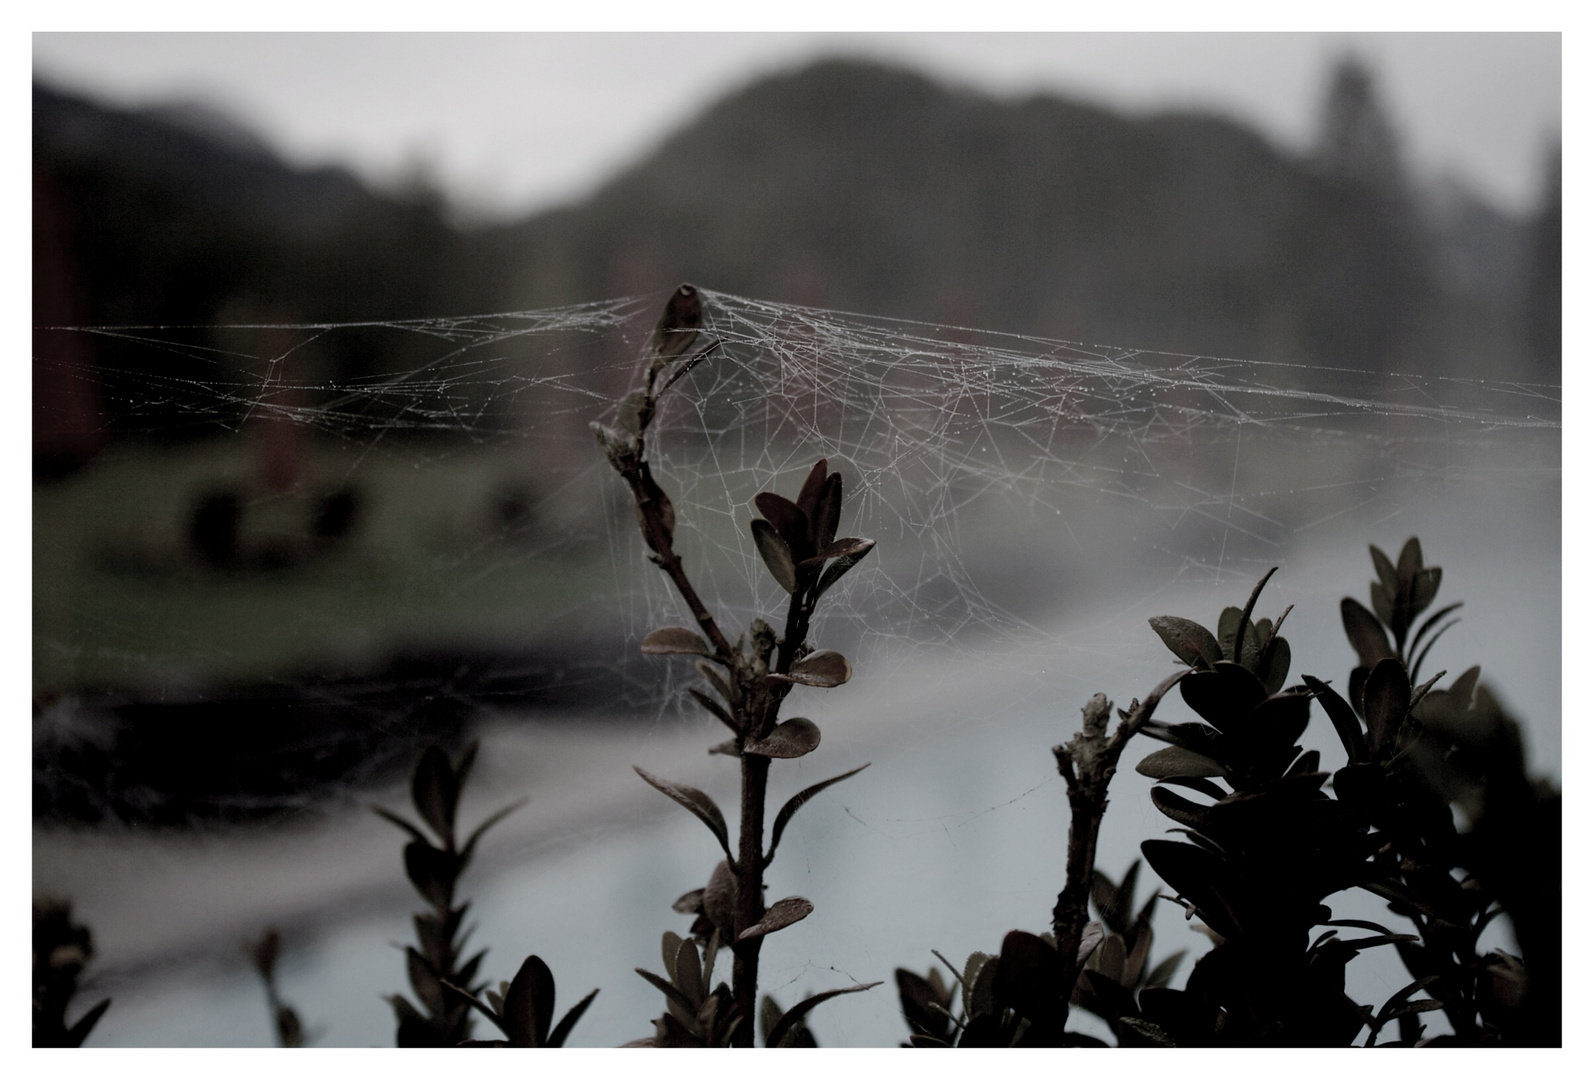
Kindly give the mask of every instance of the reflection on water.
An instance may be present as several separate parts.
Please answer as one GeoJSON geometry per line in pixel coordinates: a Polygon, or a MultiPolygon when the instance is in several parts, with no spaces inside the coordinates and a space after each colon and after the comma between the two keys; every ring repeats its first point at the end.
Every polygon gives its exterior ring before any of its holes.
{"type": "MultiPolygon", "coordinates": [[[[1062,610],[1025,642],[964,640],[950,655],[874,647],[851,685],[828,693],[800,690],[792,705],[824,729],[822,748],[772,774],[777,796],[868,760],[872,768],[817,799],[795,819],[769,876],[771,896],[806,895],[817,907],[810,919],[772,938],[764,951],[763,984],[783,1004],[826,988],[881,979],[885,986],[820,1007],[811,1022],[821,1045],[893,1045],[904,1036],[890,973],[897,965],[926,970],[934,948],[953,958],[996,948],[1008,928],[1043,929],[1062,878],[1067,798],[1048,749],[1076,728],[1079,706],[1098,689],[1124,704],[1166,673],[1169,658],[1144,625],[1149,616],[1174,612],[1210,622],[1222,606],[1243,600],[1245,585],[1150,580],[1112,604],[1062,610]]],[[[164,847],[128,839],[35,835],[35,888],[70,891],[99,941],[101,986],[117,998],[92,1040],[99,1045],[265,1044],[271,1039],[263,994],[236,947],[274,920],[288,932],[281,988],[325,1045],[391,1045],[393,1022],[381,996],[406,988],[398,944],[411,937],[407,914],[419,906],[399,876],[399,834],[351,805],[313,829],[185,841],[164,847]],[[179,965],[151,967],[160,956],[179,956],[179,965]]],[[[523,793],[532,801],[490,838],[466,884],[489,979],[507,978],[527,952],[544,956],[557,976],[561,1012],[595,985],[602,989],[571,1044],[609,1046],[648,1034],[663,1001],[631,968],[658,966],[659,933],[686,927],[669,902],[703,883],[717,856],[709,834],[630,773],[631,763],[705,788],[725,805],[733,799],[733,769],[702,751],[718,737],[703,724],[666,717],[631,725],[504,719],[486,729],[478,784],[466,799],[466,822],[523,793]]],[[[1296,667],[1340,681],[1354,660],[1338,626],[1338,597],[1365,591],[1367,539],[1391,548],[1415,531],[1445,573],[1441,598],[1465,601],[1464,620],[1436,647],[1431,664],[1457,672],[1476,661],[1526,728],[1532,772],[1560,777],[1560,572],[1558,492],[1499,493],[1486,516],[1451,501],[1413,508],[1388,520],[1326,526],[1285,556],[1260,608],[1269,614],[1293,602],[1289,631],[1296,667]]],[[[1102,841],[1102,869],[1118,877],[1141,842],[1167,826],[1146,798],[1149,782],[1125,769],[1117,779],[1102,841]]],[[[1352,965],[1350,993],[1381,1002],[1409,980],[1391,954],[1352,965]]],[[[1154,956],[1203,946],[1171,904],[1159,913],[1154,956]]],[[[1305,738],[1334,762],[1341,752],[1320,713],[1305,738]]],[[[1380,902],[1340,895],[1335,914],[1378,918],[1380,902]]]]}

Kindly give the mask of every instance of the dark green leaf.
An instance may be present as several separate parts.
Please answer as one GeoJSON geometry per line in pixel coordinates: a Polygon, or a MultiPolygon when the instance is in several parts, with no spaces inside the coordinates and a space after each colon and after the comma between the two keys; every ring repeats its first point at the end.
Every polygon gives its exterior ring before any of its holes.
{"type": "Polygon", "coordinates": [[[1393,656],[1394,652],[1383,628],[1373,614],[1348,596],[1341,603],[1342,621],[1348,640],[1357,653],[1362,666],[1371,668],[1380,660],[1393,656]]]}
{"type": "Polygon", "coordinates": [[[1370,586],[1370,595],[1371,609],[1376,618],[1385,625],[1397,628],[1395,606],[1395,598],[1397,593],[1391,590],[1387,590],[1377,582],[1372,582],[1370,586]]]}
{"type": "Polygon", "coordinates": [[[1194,621],[1174,616],[1159,616],[1149,620],[1150,625],[1169,649],[1183,662],[1192,667],[1201,668],[1207,667],[1223,658],[1217,639],[1204,627],[1194,621]]]}
{"type": "Polygon", "coordinates": [[[563,1047],[573,1029],[597,995],[600,990],[594,989],[567,1012],[548,1037],[546,1044],[548,1048],[559,1048],[563,1047]]]}
{"type": "Polygon", "coordinates": [[[808,473],[795,504],[811,522],[815,517],[820,498],[828,472],[828,463],[826,459],[820,459],[808,473]]]}
{"type": "Polygon", "coordinates": [[[816,550],[810,536],[810,523],[808,517],[792,502],[773,492],[761,492],[754,497],[755,504],[762,515],[774,528],[787,547],[794,562],[812,557],[816,550]]]}
{"type": "Polygon", "coordinates": [[[855,566],[874,548],[871,547],[855,555],[844,556],[831,563],[822,574],[816,587],[814,594],[816,598],[822,595],[855,566]]]}
{"type": "Polygon", "coordinates": [[[1387,658],[1378,662],[1370,673],[1363,694],[1363,712],[1366,718],[1371,749],[1375,755],[1385,747],[1408,712],[1412,689],[1404,667],[1397,659],[1387,658]]]}
{"type": "Polygon", "coordinates": [[[1124,938],[1117,933],[1101,941],[1099,954],[1096,958],[1096,967],[1101,974],[1116,983],[1122,984],[1127,956],[1124,938]]]}
{"type": "Polygon", "coordinates": [[[446,908],[451,904],[457,869],[457,857],[438,849],[423,841],[413,841],[404,848],[404,858],[407,875],[423,897],[436,908],[446,908]]]}
{"type": "MultiPolygon", "coordinates": [[[[1379,1027],[1401,1014],[1397,1010],[1414,994],[1429,986],[1440,979],[1440,975],[1430,975],[1417,979],[1404,987],[1389,998],[1380,1009],[1374,1023],[1379,1027]]],[[[1441,1002],[1432,1002],[1432,1006],[1443,1007],[1441,1002]]]]}
{"type": "Polygon", "coordinates": [[[1118,889],[1106,875],[1098,869],[1092,869],[1090,898],[1103,918],[1112,929],[1117,930],[1123,925],[1118,902],[1118,889]]]}
{"type": "Polygon", "coordinates": [[[67,1030],[63,1041],[66,1048],[80,1048],[95,1026],[111,1004],[111,998],[106,998],[95,1005],[67,1030]]]}
{"type": "Polygon", "coordinates": [[[1474,665],[1465,671],[1452,683],[1447,692],[1465,708],[1470,706],[1481,671],[1479,666],[1474,665]]]}
{"type": "Polygon", "coordinates": [[[645,655],[698,655],[710,657],[715,655],[712,647],[695,632],[687,628],[673,626],[657,629],[646,635],[641,644],[641,652],[645,655]]]}
{"type": "Polygon", "coordinates": [[[1005,934],[996,968],[993,991],[996,1002],[1011,1008],[1034,1022],[1044,1022],[1051,1019],[1053,1012],[1070,994],[1072,987],[1065,987],[1062,982],[1063,968],[1062,961],[1055,948],[1040,937],[1023,931],[1013,930],[1005,934]]]}
{"type": "Polygon", "coordinates": [[[971,1021],[977,1016],[994,1012],[995,1006],[993,989],[995,977],[995,957],[979,952],[974,952],[967,958],[962,975],[964,1016],[971,1021]]]}
{"type": "Polygon", "coordinates": [[[1434,627],[1437,623],[1463,606],[1463,603],[1458,601],[1442,608],[1432,614],[1417,631],[1411,640],[1411,645],[1414,649],[1434,627]]]}
{"type": "Polygon", "coordinates": [[[789,897],[778,901],[769,907],[758,923],[746,929],[737,937],[737,941],[746,941],[773,933],[805,918],[812,913],[814,905],[803,897],[789,897]]]}
{"type": "Polygon", "coordinates": [[[461,869],[471,859],[478,843],[487,830],[527,803],[530,797],[517,800],[503,807],[491,815],[476,827],[467,839],[460,853],[461,869]]]}
{"type": "Polygon", "coordinates": [[[476,953],[460,967],[456,973],[457,980],[463,985],[468,986],[475,978],[479,967],[487,952],[485,948],[476,953]]]}
{"type": "Polygon", "coordinates": [[[1285,775],[1290,776],[1317,773],[1320,769],[1320,755],[1318,751],[1312,750],[1304,753],[1290,766],[1285,775]]]}
{"type": "Polygon", "coordinates": [[[432,827],[440,838],[451,838],[459,793],[455,774],[445,753],[441,748],[434,745],[424,751],[413,773],[411,787],[413,801],[423,820],[432,827]]]}
{"type": "Polygon", "coordinates": [[[1229,897],[1228,871],[1222,860],[1211,852],[1195,846],[1167,840],[1147,840],[1142,843],[1142,852],[1157,874],[1180,895],[1192,903],[1207,925],[1226,938],[1236,937],[1240,931],[1238,916],[1229,897]]]}
{"type": "Polygon", "coordinates": [[[779,1046],[787,1031],[816,1006],[832,998],[845,994],[865,991],[881,984],[879,981],[819,993],[812,996],[794,1006],[783,1015],[766,1037],[766,1045],[779,1046]]]}
{"type": "Polygon", "coordinates": [[[1141,734],[1162,742],[1166,742],[1215,760],[1224,760],[1228,742],[1219,731],[1203,723],[1182,723],[1170,725],[1157,721],[1148,721],[1141,727],[1141,734]]]}
{"type": "Polygon", "coordinates": [[[1224,608],[1220,614],[1217,637],[1223,659],[1236,662],[1235,645],[1241,612],[1240,608],[1231,606],[1224,608]]]}
{"type": "Polygon", "coordinates": [[[1287,680],[1292,657],[1288,641],[1281,637],[1273,637],[1267,646],[1260,665],[1260,675],[1266,692],[1271,695],[1279,693],[1287,680]]]}
{"type": "Polygon", "coordinates": [[[671,295],[654,330],[652,341],[656,367],[670,359],[684,354],[697,336],[702,318],[701,296],[694,286],[682,283],[671,295]]]}
{"type": "MultiPolygon", "coordinates": [[[[1099,921],[1090,921],[1081,932],[1080,942],[1076,954],[1078,963],[1083,964],[1087,961],[1107,937],[1103,924],[1099,921]]],[[[1110,940],[1118,940],[1116,936],[1110,940]]]]}
{"type": "Polygon", "coordinates": [[[1413,578],[1423,566],[1423,559],[1419,539],[1415,536],[1408,539],[1400,553],[1397,564],[1397,573],[1402,582],[1413,578]]]}
{"type": "Polygon", "coordinates": [[[766,1046],[774,1046],[769,1040],[769,1034],[784,1012],[773,997],[767,994],[761,999],[759,1013],[759,1029],[765,1041],[766,1046]]]}
{"type": "MultiPolygon", "coordinates": [[[[664,931],[661,942],[662,957],[666,974],[669,980],[673,983],[677,982],[676,965],[683,942],[682,936],[670,931],[664,931]]],[[[702,890],[696,890],[695,894],[701,899],[702,890]]],[[[675,906],[675,910],[680,910],[679,906],[675,906]]],[[[690,892],[687,896],[695,895],[690,892]]],[[[682,902],[678,900],[677,905],[682,902]]]]}
{"type": "Polygon", "coordinates": [[[863,765],[804,789],[787,801],[777,814],[773,824],[770,848],[765,862],[772,860],[780,839],[788,823],[800,807],[825,789],[854,775],[868,767],[867,763],[863,765]]]}
{"type": "MultiPolygon", "coordinates": [[[[1130,919],[1142,860],[1138,859],[1132,861],[1116,891],[1115,902],[1118,920],[1127,927],[1130,919]]],[[[1120,928],[1115,926],[1116,931],[1120,928]]]]}
{"type": "Polygon", "coordinates": [[[813,751],[820,744],[820,730],[812,721],[801,717],[795,717],[778,724],[766,738],[747,743],[743,748],[744,752],[774,758],[789,759],[803,756],[813,751]]]}
{"type": "Polygon", "coordinates": [[[545,1046],[555,1003],[555,988],[554,977],[544,961],[534,954],[526,958],[504,997],[503,1014],[505,1031],[513,1044],[535,1048],[545,1046]]]}
{"type": "Polygon", "coordinates": [[[1348,703],[1325,683],[1311,676],[1303,676],[1303,681],[1313,693],[1316,699],[1323,707],[1341,740],[1351,764],[1359,764],[1368,760],[1368,753],[1360,722],[1348,703]]]}
{"type": "Polygon", "coordinates": [[[728,861],[721,859],[712,873],[703,895],[703,912],[723,940],[729,940],[734,932],[737,887],[735,876],[728,861]]]}
{"type": "Polygon", "coordinates": [[[410,984],[421,1003],[434,1015],[440,1015],[446,1011],[443,987],[438,973],[433,967],[413,946],[406,947],[407,972],[410,984]]]}
{"type": "Polygon", "coordinates": [[[703,983],[700,958],[695,940],[690,937],[680,941],[677,947],[677,953],[671,968],[673,981],[690,1003],[694,1011],[699,1008],[708,992],[708,988],[703,983]]]}
{"type": "Polygon", "coordinates": [[[1413,618],[1428,608],[1436,597],[1442,579],[1442,568],[1436,566],[1423,568],[1412,578],[1410,607],[1407,619],[1413,618]]]}
{"type": "Polygon", "coordinates": [[[1171,745],[1141,758],[1135,770],[1143,776],[1148,776],[1157,781],[1171,777],[1198,776],[1224,776],[1224,766],[1199,753],[1171,745]]]}
{"type": "Polygon", "coordinates": [[[635,765],[634,770],[649,784],[672,799],[699,818],[713,833],[728,857],[732,857],[729,849],[727,826],[722,812],[708,795],[696,788],[671,782],[655,776],[635,765]]]}
{"type": "Polygon", "coordinates": [[[939,992],[936,986],[922,976],[903,968],[897,968],[894,973],[904,1016],[914,1033],[944,1041],[951,1026],[946,1011],[950,1005],[950,996],[939,992]]]}
{"type": "Polygon", "coordinates": [[[1157,778],[1163,783],[1185,787],[1195,790],[1207,795],[1215,800],[1220,800],[1229,794],[1212,781],[1203,777],[1186,774],[1182,775],[1161,777],[1157,778]]]}
{"type": "Polygon", "coordinates": [[[1457,624],[1461,620],[1458,618],[1445,623],[1434,635],[1416,657],[1411,666],[1411,673],[1415,676],[1426,660],[1428,654],[1432,647],[1449,628],[1457,624]]]}
{"type": "Polygon", "coordinates": [[[751,526],[755,544],[763,560],[776,581],[789,593],[796,592],[796,571],[792,552],[773,525],[763,519],[754,519],[751,526]]]}
{"type": "Polygon", "coordinates": [[[1375,545],[1368,546],[1381,584],[1390,595],[1394,595],[1399,589],[1399,576],[1395,567],[1384,552],[1375,545]]]}
{"type": "Polygon", "coordinates": [[[1241,636],[1236,639],[1237,649],[1232,658],[1238,662],[1245,662],[1244,647],[1248,643],[1255,647],[1254,627],[1252,623],[1252,617],[1256,603],[1265,586],[1278,568],[1276,566],[1269,569],[1255,585],[1242,611],[1236,624],[1237,631],[1241,636]]]}
{"type": "Polygon", "coordinates": [[[1366,920],[1348,919],[1329,919],[1321,925],[1340,927],[1349,927],[1369,930],[1384,935],[1397,936],[1389,928],[1378,923],[1366,920]]]}
{"type": "Polygon", "coordinates": [[[843,495],[843,484],[841,474],[837,472],[827,475],[818,499],[812,521],[814,551],[826,550],[833,542],[839,525],[843,495]]]}
{"type": "Polygon", "coordinates": [[[1185,950],[1180,950],[1165,958],[1152,968],[1146,978],[1146,987],[1164,987],[1172,978],[1176,972],[1185,954],[1185,950]]]}
{"type": "Polygon", "coordinates": [[[413,824],[399,815],[382,807],[373,805],[369,808],[379,816],[404,830],[417,842],[428,843],[425,835],[413,824]]]}
{"type": "Polygon", "coordinates": [[[1253,673],[1236,663],[1218,662],[1211,671],[1193,671],[1180,682],[1180,691],[1186,703],[1204,720],[1223,733],[1245,725],[1251,711],[1263,702],[1267,695],[1261,683],[1253,673]]]}
{"type": "Polygon", "coordinates": [[[830,546],[811,558],[805,559],[798,563],[799,570],[807,570],[819,566],[829,559],[848,557],[856,561],[868,553],[875,545],[875,541],[861,538],[846,538],[833,542],[830,546]]]}
{"type": "Polygon", "coordinates": [[[1162,787],[1154,787],[1151,792],[1151,799],[1155,807],[1166,816],[1180,824],[1202,831],[1207,831],[1206,826],[1208,818],[1207,809],[1162,787]]]}
{"type": "Polygon", "coordinates": [[[681,991],[667,980],[653,973],[641,968],[635,968],[636,973],[662,992],[671,1003],[683,1010],[690,1016],[695,1012],[695,1006],[681,991]]]}

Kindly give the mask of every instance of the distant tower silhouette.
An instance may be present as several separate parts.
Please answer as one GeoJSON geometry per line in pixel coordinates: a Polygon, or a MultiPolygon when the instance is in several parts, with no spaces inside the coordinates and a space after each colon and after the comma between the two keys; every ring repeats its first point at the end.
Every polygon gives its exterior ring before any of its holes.
{"type": "Polygon", "coordinates": [[[1559,382],[1562,376],[1562,287],[1561,283],[1562,243],[1561,147],[1558,141],[1547,156],[1541,205],[1533,224],[1526,285],[1526,335],[1533,358],[1543,376],[1559,382]]]}
{"type": "Polygon", "coordinates": [[[1392,195],[1403,191],[1405,180],[1398,142],[1393,128],[1376,93],[1372,73],[1359,58],[1348,56],[1340,60],[1331,77],[1329,91],[1325,101],[1314,159],[1321,171],[1336,178],[1355,182],[1392,195]]]}
{"type": "Polygon", "coordinates": [[[1321,363],[1375,372],[1420,363],[1410,350],[1421,337],[1423,321],[1431,295],[1426,242],[1406,180],[1398,138],[1377,93],[1372,73],[1360,59],[1349,55],[1338,61],[1330,76],[1317,141],[1309,161],[1324,187],[1313,224],[1341,254],[1341,272],[1309,277],[1301,324],[1310,355],[1321,363]]]}

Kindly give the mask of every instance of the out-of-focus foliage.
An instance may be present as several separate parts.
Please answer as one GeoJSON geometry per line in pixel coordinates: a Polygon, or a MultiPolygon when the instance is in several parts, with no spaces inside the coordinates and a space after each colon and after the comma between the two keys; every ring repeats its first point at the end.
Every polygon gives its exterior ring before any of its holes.
{"type": "Polygon", "coordinates": [[[66,1015],[84,969],[93,954],[92,935],[88,928],[73,921],[70,904],[53,898],[35,898],[33,905],[33,946],[32,1045],[36,1047],[80,1047],[111,1003],[109,998],[102,1000],[68,1025],[66,1015]]]}
{"type": "Polygon", "coordinates": [[[250,944],[248,951],[252,965],[262,981],[266,994],[278,1046],[284,1048],[301,1048],[307,1045],[309,1038],[297,1011],[282,999],[276,980],[276,970],[282,947],[281,932],[274,927],[270,927],[255,941],[250,944]]]}

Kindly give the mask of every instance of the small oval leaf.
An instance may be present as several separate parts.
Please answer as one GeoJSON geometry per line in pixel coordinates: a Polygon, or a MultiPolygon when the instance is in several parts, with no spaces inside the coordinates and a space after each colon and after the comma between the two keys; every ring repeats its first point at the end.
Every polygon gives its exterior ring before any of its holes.
{"type": "Polygon", "coordinates": [[[1149,620],[1150,625],[1169,649],[1183,662],[1192,667],[1203,668],[1215,663],[1223,657],[1218,641],[1206,628],[1191,620],[1173,616],[1158,616],[1149,620]]]}
{"type": "Polygon", "coordinates": [[[1380,660],[1395,655],[1383,627],[1371,612],[1348,596],[1341,601],[1342,622],[1349,642],[1356,651],[1363,667],[1371,668],[1380,660]]]}
{"type": "Polygon", "coordinates": [[[698,655],[712,657],[714,652],[707,642],[695,632],[685,627],[672,626],[657,629],[646,635],[641,644],[641,652],[645,655],[698,655]]]}
{"type": "Polygon", "coordinates": [[[1160,780],[1172,777],[1222,777],[1225,773],[1224,766],[1209,757],[1178,746],[1170,746],[1149,755],[1138,763],[1135,771],[1141,775],[1160,780]]]}
{"type": "Polygon", "coordinates": [[[768,679],[815,687],[827,688],[841,685],[850,680],[852,673],[851,665],[843,655],[833,650],[818,650],[795,662],[789,674],[771,673],[768,679]]]}
{"type": "Polygon", "coordinates": [[[867,554],[875,545],[875,541],[861,538],[845,538],[835,542],[815,556],[799,563],[797,568],[806,570],[822,565],[826,560],[848,557],[858,559],[867,554]]]}
{"type": "Polygon", "coordinates": [[[801,757],[813,751],[820,743],[820,730],[810,719],[795,716],[777,725],[766,738],[747,743],[743,749],[744,753],[784,759],[801,757]]]}
{"type": "Polygon", "coordinates": [[[816,598],[822,595],[827,591],[869,553],[873,548],[872,543],[870,547],[854,555],[842,556],[830,564],[821,575],[814,594],[816,598]]]}
{"type": "Polygon", "coordinates": [[[761,518],[752,520],[751,527],[755,544],[766,565],[778,583],[789,593],[796,592],[796,569],[791,550],[772,524],[761,518]]]}
{"type": "Polygon", "coordinates": [[[788,897],[777,902],[769,907],[759,922],[743,931],[736,940],[745,941],[773,933],[805,918],[814,911],[814,905],[803,897],[788,897]]]}

